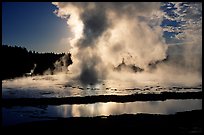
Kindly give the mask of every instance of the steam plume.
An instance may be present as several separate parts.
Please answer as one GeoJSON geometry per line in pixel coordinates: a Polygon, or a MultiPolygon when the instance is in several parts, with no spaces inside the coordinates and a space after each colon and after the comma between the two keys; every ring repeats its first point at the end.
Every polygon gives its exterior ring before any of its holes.
{"type": "MultiPolygon", "coordinates": [[[[95,3],[91,2],[87,3],[62,3],[54,2],[58,9],[54,13],[61,18],[65,18],[72,34],[73,34],[69,43],[72,48],[71,52],[73,55],[73,65],[70,66],[70,71],[76,74],[76,79],[80,80],[82,84],[96,83],[102,79],[103,80],[107,78],[117,78],[117,73],[112,72],[113,67],[115,67],[120,64],[124,57],[126,64],[136,65],[146,71],[130,77],[127,72],[123,77],[126,80],[131,78],[136,81],[143,81],[144,78],[157,81],[175,83],[175,82],[182,83],[197,83],[201,81],[200,75],[201,63],[201,52],[199,51],[201,47],[201,38],[196,38],[195,33],[191,34],[191,38],[195,41],[191,45],[179,46],[180,49],[172,52],[171,48],[175,48],[177,46],[168,46],[163,36],[163,29],[160,25],[165,15],[160,9],[161,3],[104,3],[95,3]],[[155,70],[151,70],[148,65],[151,63],[155,63],[167,59],[168,54],[168,60],[157,65],[155,70]],[[186,79],[186,75],[191,78],[186,79]]],[[[183,30],[185,36],[189,34],[189,30],[183,30]]]]}

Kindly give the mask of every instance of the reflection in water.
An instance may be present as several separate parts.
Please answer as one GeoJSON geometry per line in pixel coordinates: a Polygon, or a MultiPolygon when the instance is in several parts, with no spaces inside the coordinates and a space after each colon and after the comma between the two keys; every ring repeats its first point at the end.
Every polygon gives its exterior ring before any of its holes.
{"type": "Polygon", "coordinates": [[[184,100],[177,100],[155,101],[151,101],[139,102],[141,101],[123,103],[109,102],[105,103],[83,104],[65,105],[53,106],[55,105],[50,105],[46,107],[44,106],[43,108],[39,106],[33,107],[21,107],[17,106],[10,108],[3,108],[3,125],[8,125],[12,124],[25,122],[32,121],[48,119],[52,119],[57,117],[61,117],[65,118],[70,117],[88,117],[99,116],[103,115],[106,116],[110,115],[129,114],[143,113],[160,114],[173,114],[177,112],[187,111],[199,109],[202,109],[202,100],[200,99],[186,99],[184,100]]]}
{"type": "MultiPolygon", "coordinates": [[[[135,101],[137,102],[120,103],[112,102],[104,103],[100,103],[81,105],[73,105],[67,108],[68,105],[63,105],[55,107],[58,108],[64,108],[64,111],[68,111],[66,110],[68,109],[72,110],[72,117],[83,117],[98,116],[103,115],[107,116],[110,115],[129,114],[143,113],[160,114],[173,114],[177,112],[197,109],[201,109],[202,105],[202,101],[198,99],[198,100],[189,99],[187,100],[176,100],[156,101],[151,101],[141,102],[135,101]]],[[[66,115],[65,115],[62,117],[71,117],[66,115]]]]}

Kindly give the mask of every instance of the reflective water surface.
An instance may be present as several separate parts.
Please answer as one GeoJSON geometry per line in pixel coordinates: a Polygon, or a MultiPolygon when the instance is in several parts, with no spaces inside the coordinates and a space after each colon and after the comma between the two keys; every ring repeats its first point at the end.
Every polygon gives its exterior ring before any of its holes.
{"type": "MultiPolygon", "coordinates": [[[[49,98],[53,97],[57,98],[68,97],[74,97],[78,96],[82,97],[86,96],[107,95],[128,95],[135,94],[156,93],[160,93],[165,91],[172,92],[195,92],[202,91],[202,84],[197,84],[193,86],[187,86],[175,84],[169,84],[159,83],[153,80],[142,80],[139,84],[136,79],[127,80],[121,76],[117,79],[113,80],[101,80],[99,83],[95,84],[80,85],[80,83],[76,80],[72,80],[69,75],[50,75],[27,77],[18,78],[7,80],[2,80],[2,98],[49,98]]],[[[67,118],[68,117],[85,117],[104,116],[124,114],[150,113],[157,114],[171,114],[182,111],[186,111],[198,109],[202,109],[202,99],[186,99],[184,100],[177,100],[155,101],[148,101],[142,102],[138,101],[134,102],[118,103],[114,102],[100,103],[100,102],[92,104],[53,105],[27,106],[24,107],[20,106],[15,106],[8,108],[2,107],[2,111],[3,125],[9,125],[17,123],[51,119],[55,119],[59,117],[67,118]]]]}
{"type": "Polygon", "coordinates": [[[202,100],[200,99],[187,99],[183,100],[177,100],[155,101],[151,101],[139,102],[141,101],[122,103],[110,102],[104,103],[84,104],[62,105],[56,106],[52,105],[44,106],[28,106],[24,107],[16,106],[9,108],[2,108],[3,116],[3,125],[9,125],[18,123],[34,121],[50,119],[55,119],[58,117],[68,118],[69,117],[81,117],[106,116],[112,115],[127,114],[147,113],[154,114],[173,114],[177,112],[194,110],[198,109],[202,109],[202,100]]]}

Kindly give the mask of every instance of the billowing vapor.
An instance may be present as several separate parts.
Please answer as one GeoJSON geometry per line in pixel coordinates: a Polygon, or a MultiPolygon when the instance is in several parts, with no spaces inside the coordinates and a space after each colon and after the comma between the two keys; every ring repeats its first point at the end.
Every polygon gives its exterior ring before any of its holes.
{"type": "MultiPolygon", "coordinates": [[[[71,52],[73,56],[73,63],[69,68],[71,73],[75,74],[75,79],[79,80],[83,84],[95,84],[101,80],[110,79],[121,79],[125,81],[135,80],[132,82],[153,81],[168,84],[175,84],[190,85],[201,82],[202,62],[201,64],[202,56],[202,41],[199,34],[201,34],[202,30],[196,33],[193,31],[199,27],[192,27],[192,23],[184,25],[191,26],[188,28],[183,30],[182,34],[183,40],[187,44],[179,45],[167,45],[163,35],[164,30],[160,25],[163,20],[163,16],[167,16],[160,10],[161,3],[111,3],[95,3],[91,2],[83,3],[68,3],[66,2],[62,3],[54,2],[58,9],[55,12],[56,15],[67,20],[68,25],[72,35],[68,44],[72,47],[71,52]],[[127,66],[129,65],[140,68],[143,72],[132,73],[134,71],[125,69],[119,72],[114,72],[114,70],[121,63],[124,58],[123,65],[127,66]],[[190,39],[193,42],[189,42],[190,39]]],[[[183,20],[189,19],[189,16],[179,14],[181,15],[183,20]]],[[[194,16],[190,16],[191,21],[186,20],[186,22],[191,22],[194,16]]],[[[181,37],[181,33],[176,36],[181,37]]]]}

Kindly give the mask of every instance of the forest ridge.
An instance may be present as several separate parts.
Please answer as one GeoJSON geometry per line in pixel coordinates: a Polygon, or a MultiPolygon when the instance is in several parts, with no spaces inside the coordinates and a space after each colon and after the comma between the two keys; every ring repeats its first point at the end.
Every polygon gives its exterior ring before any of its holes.
{"type": "MultiPolygon", "coordinates": [[[[31,71],[34,67],[35,69],[33,72],[33,74],[37,75],[42,75],[46,70],[50,69],[50,71],[53,71],[55,68],[54,63],[61,58],[67,54],[63,53],[57,54],[52,52],[50,53],[41,53],[34,51],[28,51],[25,47],[13,46],[6,45],[2,45],[2,68],[1,72],[2,80],[7,79],[23,76],[27,73],[31,72],[31,71]]],[[[71,55],[72,54],[68,53],[69,61],[67,61],[69,66],[71,63],[72,65],[71,55]]]]}

